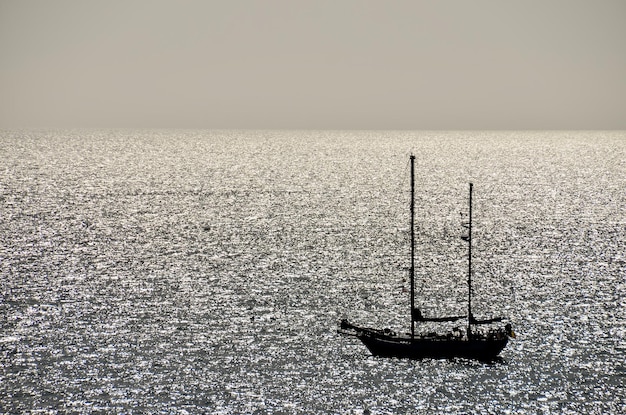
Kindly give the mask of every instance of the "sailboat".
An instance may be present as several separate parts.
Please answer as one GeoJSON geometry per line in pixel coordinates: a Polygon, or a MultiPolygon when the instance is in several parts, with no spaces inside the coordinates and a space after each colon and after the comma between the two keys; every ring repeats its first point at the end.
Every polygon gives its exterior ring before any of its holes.
{"type": "Polygon", "coordinates": [[[468,243],[468,272],[467,276],[468,290],[467,315],[446,317],[425,317],[415,305],[415,234],[414,230],[415,214],[415,191],[414,168],[415,155],[410,155],[411,192],[410,215],[410,306],[411,332],[404,334],[398,334],[389,329],[380,329],[357,326],[344,319],[340,322],[338,333],[358,338],[374,356],[416,359],[431,358],[465,358],[486,361],[493,361],[507,344],[509,337],[516,337],[509,322],[502,327],[490,328],[485,332],[475,326],[499,323],[504,319],[500,317],[479,320],[472,315],[472,200],[473,184],[469,183],[469,221],[463,224],[468,233],[461,238],[468,243]],[[433,332],[417,334],[415,329],[416,323],[427,322],[452,322],[466,320],[466,332],[458,327],[444,334],[433,332]]]}

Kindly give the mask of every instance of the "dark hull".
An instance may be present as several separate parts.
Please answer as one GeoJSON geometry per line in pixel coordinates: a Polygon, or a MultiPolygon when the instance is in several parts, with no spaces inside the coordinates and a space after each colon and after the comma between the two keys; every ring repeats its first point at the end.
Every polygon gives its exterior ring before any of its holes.
{"type": "Polygon", "coordinates": [[[472,340],[460,339],[451,339],[417,338],[373,335],[369,333],[362,333],[357,336],[365,345],[374,356],[415,359],[430,358],[442,359],[457,358],[464,358],[488,361],[494,360],[506,345],[508,341],[507,337],[496,339],[481,338],[472,340]]]}

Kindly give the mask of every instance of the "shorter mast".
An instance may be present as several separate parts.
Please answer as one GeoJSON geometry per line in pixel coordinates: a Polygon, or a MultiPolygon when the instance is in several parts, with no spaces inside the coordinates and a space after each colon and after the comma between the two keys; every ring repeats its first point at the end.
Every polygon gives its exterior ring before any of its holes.
{"type": "Polygon", "coordinates": [[[415,325],[415,304],[414,284],[415,264],[414,258],[415,250],[414,221],[414,163],[415,157],[412,153],[410,156],[411,190],[410,213],[410,232],[411,246],[410,253],[411,257],[410,268],[410,303],[411,309],[410,313],[411,323],[411,338],[414,339],[415,325]]]}
{"type": "Polygon", "coordinates": [[[468,280],[467,278],[468,286],[468,319],[467,332],[468,340],[470,340],[472,335],[471,331],[471,327],[473,319],[471,308],[472,286],[472,196],[473,184],[469,182],[469,212],[468,235],[468,280]]]}

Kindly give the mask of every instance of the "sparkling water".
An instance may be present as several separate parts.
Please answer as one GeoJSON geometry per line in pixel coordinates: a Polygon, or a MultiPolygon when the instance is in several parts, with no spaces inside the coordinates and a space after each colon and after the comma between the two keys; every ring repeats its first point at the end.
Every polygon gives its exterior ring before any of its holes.
{"type": "Polygon", "coordinates": [[[0,131],[0,413],[355,413],[626,413],[625,381],[626,371],[626,132],[212,131],[0,131]],[[460,238],[469,182],[474,182],[474,310],[477,318],[506,316],[517,334],[493,365],[464,360],[405,360],[373,358],[358,340],[336,335],[337,321],[347,316],[353,323],[403,332],[409,330],[409,163],[410,153],[416,154],[416,303],[427,315],[463,315],[466,305],[466,245],[460,238]]]}

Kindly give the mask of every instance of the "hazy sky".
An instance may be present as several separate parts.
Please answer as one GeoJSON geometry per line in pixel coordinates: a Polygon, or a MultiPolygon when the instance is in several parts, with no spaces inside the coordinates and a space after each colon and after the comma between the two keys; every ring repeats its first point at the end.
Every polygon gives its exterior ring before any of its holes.
{"type": "Polygon", "coordinates": [[[0,128],[31,127],[305,128],[310,129],[626,129],[626,0],[590,0],[457,0],[410,1],[321,0],[175,1],[151,0],[0,0],[0,128]]]}

